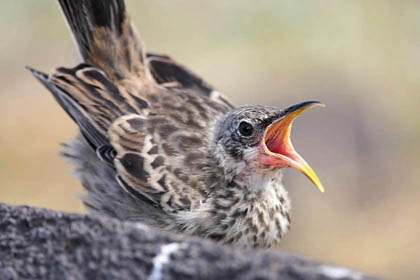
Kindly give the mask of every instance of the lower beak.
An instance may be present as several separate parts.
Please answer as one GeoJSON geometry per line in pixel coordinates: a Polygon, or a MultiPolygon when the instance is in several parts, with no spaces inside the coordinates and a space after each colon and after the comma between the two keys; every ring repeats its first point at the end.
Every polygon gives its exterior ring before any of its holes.
{"type": "Polygon", "coordinates": [[[293,167],[299,170],[310,179],[321,192],[324,192],[323,185],[314,171],[298,153],[294,149],[290,139],[290,135],[293,122],[299,115],[308,109],[315,106],[320,106],[324,107],[325,105],[316,101],[308,101],[293,106],[285,110],[284,116],[267,127],[264,133],[260,146],[260,153],[258,157],[259,162],[267,165],[284,166],[293,167]]]}

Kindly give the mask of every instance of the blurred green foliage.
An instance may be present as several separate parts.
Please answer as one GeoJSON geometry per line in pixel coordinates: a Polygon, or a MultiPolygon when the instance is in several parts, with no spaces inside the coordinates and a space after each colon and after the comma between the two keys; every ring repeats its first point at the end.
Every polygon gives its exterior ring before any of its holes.
{"type": "MultiPolygon", "coordinates": [[[[420,171],[419,149],[420,131],[420,1],[285,1],[281,0],[253,1],[130,0],[128,7],[149,50],[169,54],[199,73],[223,92],[237,105],[261,103],[285,107],[304,100],[319,100],[328,105],[325,109],[314,109],[304,114],[296,123],[293,134],[294,145],[315,169],[326,187],[326,194],[320,194],[299,172],[287,171],[286,184],[293,199],[294,210],[292,230],[278,248],[351,267],[380,276],[397,279],[420,279],[420,188],[417,177],[420,171]]],[[[76,127],[49,95],[23,68],[26,64],[47,71],[53,67],[74,65],[79,62],[68,31],[55,1],[22,1],[4,0],[0,13],[0,201],[17,204],[27,204],[69,211],[85,211],[76,195],[83,192],[79,184],[71,175],[71,168],[58,157],[59,143],[75,135],[76,127]]]]}

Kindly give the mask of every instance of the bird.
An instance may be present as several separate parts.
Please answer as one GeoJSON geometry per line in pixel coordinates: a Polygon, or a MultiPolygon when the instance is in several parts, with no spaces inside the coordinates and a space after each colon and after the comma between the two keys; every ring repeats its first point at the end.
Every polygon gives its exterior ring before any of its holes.
{"type": "Polygon", "coordinates": [[[46,74],[30,67],[26,68],[50,91],[57,102],[78,126],[79,133],[63,146],[62,155],[74,165],[75,173],[85,190],[82,200],[89,213],[145,224],[161,230],[194,236],[240,247],[269,248],[275,246],[290,229],[291,202],[282,180],[282,169],[289,167],[297,168],[323,192],[324,188],[315,172],[295,150],[290,139],[292,124],[300,114],[311,107],[324,105],[317,101],[306,101],[283,109],[262,105],[235,107],[226,97],[188,68],[166,55],[147,52],[122,0],[57,0],[71,32],[81,60],[77,67],[59,67],[46,74]]]}

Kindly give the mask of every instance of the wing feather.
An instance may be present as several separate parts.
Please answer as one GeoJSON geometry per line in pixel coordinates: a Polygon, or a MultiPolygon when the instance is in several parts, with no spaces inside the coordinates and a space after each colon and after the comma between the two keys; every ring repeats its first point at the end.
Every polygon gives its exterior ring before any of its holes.
{"type": "Polygon", "coordinates": [[[191,194],[198,199],[202,196],[190,186],[190,178],[178,177],[174,174],[181,175],[179,171],[174,173],[173,166],[177,156],[175,155],[168,155],[164,150],[165,140],[159,138],[159,134],[149,133],[150,126],[153,122],[142,116],[133,114],[121,117],[112,124],[109,130],[109,134],[111,143],[116,152],[116,156],[114,162],[117,172],[124,183],[125,187],[134,190],[154,202],[159,203],[162,208],[169,212],[175,212],[181,210],[188,210],[193,206],[191,202],[191,194]]]}
{"type": "Polygon", "coordinates": [[[158,84],[166,88],[171,89],[191,90],[198,94],[203,95],[216,102],[220,103],[233,109],[233,105],[211,85],[205,81],[199,76],[183,65],[177,62],[167,55],[163,55],[148,53],[147,58],[148,67],[153,77],[158,84]]]}

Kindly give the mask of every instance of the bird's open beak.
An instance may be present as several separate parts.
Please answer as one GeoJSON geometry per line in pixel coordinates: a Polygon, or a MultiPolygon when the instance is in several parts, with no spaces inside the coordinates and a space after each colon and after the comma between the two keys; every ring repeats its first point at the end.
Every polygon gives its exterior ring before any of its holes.
{"type": "Polygon", "coordinates": [[[309,101],[300,103],[288,108],[284,113],[283,117],[277,120],[267,127],[264,133],[260,146],[260,153],[258,157],[258,161],[263,164],[270,165],[294,167],[299,170],[309,178],[317,187],[321,192],[325,192],[321,182],[316,174],[310,166],[306,162],[294,149],[290,139],[290,135],[293,122],[299,115],[308,109],[315,106],[320,106],[324,107],[325,105],[316,101],[309,101]]]}

